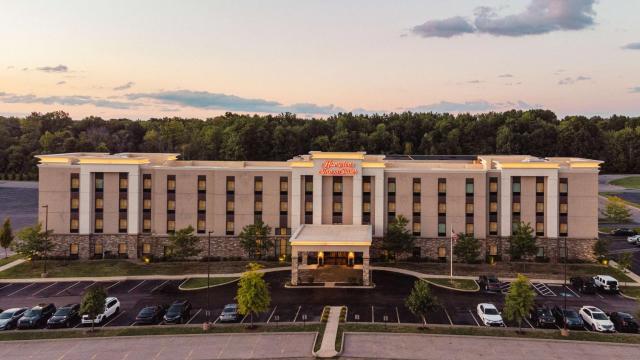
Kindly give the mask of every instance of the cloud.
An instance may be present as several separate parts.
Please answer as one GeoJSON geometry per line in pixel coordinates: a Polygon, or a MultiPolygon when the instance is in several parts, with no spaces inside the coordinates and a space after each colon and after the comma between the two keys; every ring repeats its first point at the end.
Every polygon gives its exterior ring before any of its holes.
{"type": "Polygon", "coordinates": [[[517,101],[497,102],[493,103],[485,100],[476,100],[478,101],[457,102],[439,101],[441,102],[425,105],[421,105],[404,109],[405,110],[415,112],[425,112],[448,113],[464,113],[468,112],[473,113],[490,111],[502,109],[526,109],[539,108],[539,105],[532,105],[523,101],[517,101]]]}
{"type": "Polygon", "coordinates": [[[637,87],[633,87],[629,89],[629,92],[632,93],[640,93],[640,86],[635,86],[637,87]]]}
{"type": "Polygon", "coordinates": [[[65,73],[69,71],[68,67],[65,65],[60,64],[60,65],[55,66],[51,67],[53,66],[38,67],[37,70],[49,73],[65,73]]]}
{"type": "Polygon", "coordinates": [[[511,78],[515,77],[511,74],[508,73],[504,74],[498,75],[499,78],[511,78]]]}
{"type": "Polygon", "coordinates": [[[571,77],[567,77],[560,80],[558,82],[559,85],[569,85],[577,83],[577,82],[591,80],[591,78],[586,76],[578,76],[573,78],[571,77]]]}
{"type": "Polygon", "coordinates": [[[14,69],[14,66],[13,65],[9,65],[9,67],[8,65],[6,69],[14,69]]]}
{"type": "Polygon", "coordinates": [[[473,21],[469,22],[461,16],[457,16],[441,20],[430,20],[421,25],[415,26],[412,30],[414,34],[424,37],[442,37],[446,38],[471,33],[477,33],[501,36],[517,37],[531,35],[538,35],[558,31],[572,31],[585,29],[595,25],[595,12],[593,8],[595,0],[531,0],[524,11],[510,15],[499,15],[497,9],[490,7],[480,7],[476,8],[473,21]]]}
{"type": "Polygon", "coordinates": [[[475,30],[471,24],[464,18],[460,16],[457,16],[441,20],[430,20],[420,25],[414,26],[410,31],[414,34],[423,37],[435,37],[448,38],[469,33],[473,33],[475,30]]]}
{"type": "Polygon", "coordinates": [[[640,50],[640,42],[633,42],[635,43],[630,43],[623,46],[622,45],[622,49],[631,50],[640,50]]]}
{"type": "Polygon", "coordinates": [[[466,82],[469,84],[478,84],[483,82],[483,81],[475,79],[476,80],[470,80],[466,82]]]}
{"type": "Polygon", "coordinates": [[[148,99],[157,101],[164,104],[176,105],[183,106],[206,109],[213,109],[244,112],[270,113],[291,112],[307,114],[332,114],[343,111],[343,109],[332,105],[323,106],[310,103],[298,103],[287,106],[276,101],[261,99],[239,97],[239,96],[203,91],[181,90],[174,90],[172,91],[164,91],[149,93],[132,93],[125,95],[129,100],[148,99]]]}
{"type": "Polygon", "coordinates": [[[118,109],[128,109],[138,106],[135,103],[116,101],[88,96],[82,95],[60,96],[42,96],[42,97],[31,94],[24,95],[4,93],[0,93],[0,103],[13,103],[32,104],[32,103],[65,105],[69,106],[88,105],[92,105],[99,107],[118,109]]]}
{"type": "Polygon", "coordinates": [[[113,88],[114,91],[117,91],[126,90],[132,87],[135,83],[130,81],[124,84],[113,88]]]}
{"type": "Polygon", "coordinates": [[[62,85],[66,84],[66,81],[60,81],[55,84],[57,85],[62,85]]]}

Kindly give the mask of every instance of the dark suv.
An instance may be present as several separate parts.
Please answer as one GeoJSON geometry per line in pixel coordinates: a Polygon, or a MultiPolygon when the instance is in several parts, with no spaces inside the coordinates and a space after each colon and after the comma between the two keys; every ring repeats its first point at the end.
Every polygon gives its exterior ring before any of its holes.
{"type": "Polygon", "coordinates": [[[594,294],[596,291],[595,280],[591,277],[570,277],[570,284],[575,288],[581,293],[588,294],[594,294]]]}
{"type": "Polygon", "coordinates": [[[555,327],[556,323],[556,320],[551,310],[548,306],[537,306],[531,310],[529,318],[534,326],[538,327],[555,327]]]}
{"type": "Polygon", "coordinates": [[[80,320],[79,310],[80,308],[80,304],[70,304],[59,308],[47,322],[47,328],[65,327],[69,327],[74,324],[80,320]]]}
{"type": "Polygon", "coordinates": [[[43,327],[51,316],[55,313],[56,309],[54,304],[40,304],[26,311],[22,317],[18,321],[18,329],[30,329],[43,327]]]}
{"type": "Polygon", "coordinates": [[[557,327],[563,328],[566,322],[567,328],[576,329],[584,329],[584,322],[580,315],[575,310],[567,309],[566,311],[561,307],[555,306],[552,311],[554,316],[556,320],[557,327]]]}
{"type": "Polygon", "coordinates": [[[502,284],[495,275],[480,275],[478,281],[480,288],[488,292],[501,292],[502,290],[502,284]]]}
{"type": "Polygon", "coordinates": [[[639,328],[637,321],[633,317],[633,316],[627,313],[621,312],[613,312],[609,314],[610,319],[613,323],[617,332],[622,332],[637,333],[639,328]]]}
{"type": "Polygon", "coordinates": [[[180,324],[184,322],[188,321],[192,307],[191,303],[187,300],[177,300],[169,307],[166,313],[163,318],[165,323],[176,323],[180,324]]]}

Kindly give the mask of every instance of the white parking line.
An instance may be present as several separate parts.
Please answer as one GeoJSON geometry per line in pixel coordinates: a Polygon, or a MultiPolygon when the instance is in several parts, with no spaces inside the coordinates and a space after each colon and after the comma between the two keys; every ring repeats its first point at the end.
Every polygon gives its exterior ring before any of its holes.
{"type": "Polygon", "coordinates": [[[198,311],[185,323],[188,324],[202,311],[202,310],[203,309],[198,309],[198,311]]]}
{"type": "Polygon", "coordinates": [[[135,321],[129,326],[131,327],[135,326],[137,322],[135,321]]]}
{"type": "Polygon", "coordinates": [[[575,292],[568,286],[564,286],[565,288],[566,289],[570,291],[572,293],[578,298],[580,298],[580,295],[575,292]]]}
{"type": "Polygon", "coordinates": [[[104,327],[106,326],[112,322],[116,319],[123,315],[123,314],[127,312],[124,310],[122,311],[114,317],[108,321],[103,325],[100,327],[104,327]]]}
{"type": "Polygon", "coordinates": [[[597,292],[595,294],[602,299],[604,299],[604,297],[600,294],[597,292]]]}
{"type": "Polygon", "coordinates": [[[301,309],[301,306],[299,306],[293,320],[294,324],[296,321],[298,316],[301,309]]]}
{"type": "Polygon", "coordinates": [[[121,283],[121,281],[119,281],[115,282],[115,283],[111,285],[104,289],[107,290],[108,290],[117,285],[121,283]]]}
{"type": "Polygon", "coordinates": [[[471,315],[475,322],[476,322],[477,326],[480,326],[480,324],[474,315],[471,310],[468,309],[469,314],[471,315]]]}
{"type": "Polygon", "coordinates": [[[535,328],[534,327],[525,317],[524,320],[531,328],[535,328]]]}
{"type": "Polygon", "coordinates": [[[5,285],[1,287],[0,286],[0,290],[10,286],[14,284],[12,283],[10,283],[5,285]]]}
{"type": "Polygon", "coordinates": [[[142,281],[129,290],[128,293],[132,293],[130,292],[132,291],[141,285],[146,282],[146,280],[142,280],[142,281]]]}
{"type": "Polygon", "coordinates": [[[398,324],[402,323],[400,321],[399,312],[397,307],[395,307],[396,314],[397,318],[397,322],[398,324]]]}
{"type": "Polygon", "coordinates": [[[51,284],[50,285],[43,288],[39,290],[32,294],[30,295],[33,296],[34,296],[47,289],[51,287],[56,284],[58,283],[56,282],[55,282],[51,284]]]}
{"type": "Polygon", "coordinates": [[[60,291],[53,296],[57,296],[61,294],[71,288],[79,284],[81,282],[79,281],[70,286],[60,291]]]}
{"type": "Polygon", "coordinates": [[[374,315],[374,307],[372,304],[371,308],[372,314],[372,318],[371,322],[374,323],[374,318],[375,320],[374,315]]]}
{"type": "Polygon", "coordinates": [[[11,296],[18,293],[19,292],[23,290],[36,284],[37,283],[31,283],[5,296],[11,296]]]}
{"type": "Polygon", "coordinates": [[[275,312],[277,308],[277,305],[276,305],[270,315],[268,319],[267,320],[267,324],[269,323],[275,312]]]}
{"type": "Polygon", "coordinates": [[[153,288],[150,292],[154,292],[156,290],[160,288],[170,281],[172,280],[166,280],[166,281],[159,285],[153,288]]]}
{"type": "Polygon", "coordinates": [[[241,323],[244,323],[245,319],[249,316],[249,313],[247,313],[243,318],[241,321],[241,323]]]}
{"type": "Polygon", "coordinates": [[[216,318],[213,323],[214,324],[218,323],[220,321],[220,317],[219,316],[217,317],[216,318]]]}
{"type": "Polygon", "coordinates": [[[452,320],[448,312],[444,306],[443,309],[450,323],[450,325],[454,325],[453,324],[452,320]]]}
{"type": "Polygon", "coordinates": [[[85,290],[92,286],[92,285],[96,284],[95,280],[94,282],[92,282],[88,285],[83,288],[83,290],[85,290]]]}

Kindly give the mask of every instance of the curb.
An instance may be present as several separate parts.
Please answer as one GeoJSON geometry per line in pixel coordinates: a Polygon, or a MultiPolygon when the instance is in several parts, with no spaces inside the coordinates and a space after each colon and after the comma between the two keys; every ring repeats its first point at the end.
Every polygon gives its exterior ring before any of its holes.
{"type": "MultiPolygon", "coordinates": [[[[480,287],[476,280],[470,280],[473,281],[476,285],[476,289],[472,290],[466,289],[460,289],[447,286],[430,281],[428,278],[421,278],[421,280],[438,287],[443,288],[454,291],[466,292],[470,293],[474,292],[478,292],[480,291],[480,287]]],[[[457,279],[460,280],[468,280],[466,279],[457,279]]]]}
{"type": "MultiPolygon", "coordinates": [[[[193,279],[200,278],[198,277],[194,278],[188,278],[183,281],[178,287],[179,290],[184,291],[195,291],[205,289],[207,289],[207,286],[205,286],[194,288],[183,288],[183,285],[190,280],[193,279]]],[[[213,288],[226,285],[239,281],[239,277],[232,280],[222,283],[214,285],[209,286],[208,288],[213,288]]]]}

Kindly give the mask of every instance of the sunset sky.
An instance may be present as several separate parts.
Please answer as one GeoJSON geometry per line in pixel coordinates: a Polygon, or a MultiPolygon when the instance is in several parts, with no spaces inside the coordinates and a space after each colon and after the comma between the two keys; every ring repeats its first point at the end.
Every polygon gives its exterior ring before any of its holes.
{"type": "Polygon", "coordinates": [[[65,110],[76,120],[90,115],[144,119],[167,116],[208,117],[230,111],[242,113],[277,113],[289,111],[304,117],[327,116],[342,111],[365,112],[417,111],[480,112],[509,109],[547,108],[561,115],[640,115],[640,1],[584,0],[349,1],[255,0],[205,1],[67,0],[62,1],[0,0],[0,114],[21,116],[36,111],[65,110]]]}

